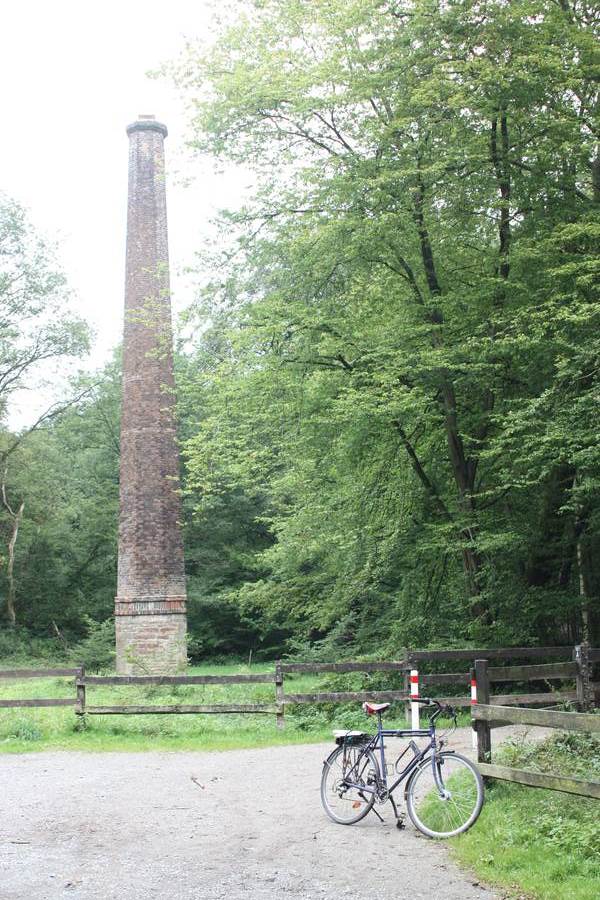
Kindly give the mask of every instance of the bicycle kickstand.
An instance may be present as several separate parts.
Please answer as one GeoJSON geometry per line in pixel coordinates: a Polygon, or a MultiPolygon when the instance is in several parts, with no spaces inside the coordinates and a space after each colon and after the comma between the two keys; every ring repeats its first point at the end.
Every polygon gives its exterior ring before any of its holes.
{"type": "Polygon", "coordinates": [[[404,815],[399,813],[393,797],[390,795],[388,798],[392,806],[395,818],[396,818],[396,827],[399,829],[405,829],[404,815]]]}
{"type": "Polygon", "coordinates": [[[373,806],[371,810],[378,818],[383,824],[384,820],[377,810],[376,810],[374,806],[373,806]]]}

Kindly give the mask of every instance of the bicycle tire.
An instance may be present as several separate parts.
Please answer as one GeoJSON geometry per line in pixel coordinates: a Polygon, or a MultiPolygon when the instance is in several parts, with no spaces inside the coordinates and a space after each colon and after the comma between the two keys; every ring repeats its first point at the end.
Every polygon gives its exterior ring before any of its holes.
{"type": "MultiPolygon", "coordinates": [[[[321,780],[321,802],[326,813],[335,823],[347,825],[354,824],[364,818],[371,810],[375,802],[375,793],[362,794],[357,789],[343,790],[343,780],[345,773],[350,771],[356,763],[362,751],[361,745],[345,747],[342,745],[332,752],[324,763],[321,780]]],[[[351,777],[354,782],[367,784],[368,779],[379,780],[379,769],[373,753],[369,750],[364,756],[364,765],[360,764],[358,771],[351,777]]]]}
{"type": "Polygon", "coordinates": [[[474,764],[468,759],[459,754],[451,752],[436,753],[435,763],[445,796],[440,792],[433,770],[433,758],[429,757],[419,765],[409,779],[405,791],[405,797],[408,815],[417,829],[426,836],[436,839],[450,838],[464,832],[474,824],[480,814],[484,800],[484,789],[482,777],[474,764]]]}

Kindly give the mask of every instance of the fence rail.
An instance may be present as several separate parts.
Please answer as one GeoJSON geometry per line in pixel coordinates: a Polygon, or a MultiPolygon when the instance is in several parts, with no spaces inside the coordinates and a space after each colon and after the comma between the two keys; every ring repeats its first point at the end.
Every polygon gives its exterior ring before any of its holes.
{"type": "Polygon", "coordinates": [[[174,685],[197,685],[220,684],[275,683],[275,673],[258,673],[256,674],[209,675],[172,676],[80,676],[76,682],[82,685],[146,685],[151,686],[174,685]]]}
{"type": "MultiPolygon", "coordinates": [[[[572,646],[563,646],[559,647],[528,647],[463,649],[441,650],[425,650],[407,651],[407,659],[414,662],[425,661],[430,662],[440,660],[446,661],[457,660],[474,660],[479,658],[494,659],[524,659],[541,658],[558,659],[571,656],[573,650],[572,646]]],[[[599,656],[600,660],[600,650],[598,650],[599,656]]]]}
{"type": "MultiPolygon", "coordinates": [[[[0,671],[0,680],[74,676],[75,698],[0,699],[0,708],[23,707],[74,707],[76,715],[197,714],[276,714],[278,727],[283,727],[285,711],[289,705],[369,701],[399,701],[407,704],[407,715],[413,723],[418,722],[418,706],[415,701],[421,687],[454,685],[464,690],[463,696],[439,697],[441,701],[464,707],[473,705],[472,684],[476,681],[480,708],[490,704],[495,708],[575,702],[584,710],[593,707],[594,689],[591,674],[594,660],[600,661],[600,648],[578,647],[521,647],[484,649],[402,650],[402,659],[395,661],[352,661],[321,663],[276,662],[273,672],[224,675],[173,675],[89,676],[82,667],[0,671]],[[253,685],[270,684],[274,686],[273,702],[226,702],[215,704],[169,704],[156,705],[134,704],[94,705],[89,703],[88,689],[103,686],[253,685]],[[395,689],[321,690],[295,692],[286,688],[294,675],[330,673],[344,674],[359,673],[397,673],[402,675],[402,686],[395,689]],[[577,690],[491,694],[490,685],[500,683],[526,684],[530,681],[575,680],[577,690]],[[475,668],[465,672],[423,672],[419,667],[430,663],[437,667],[443,660],[452,664],[468,661],[475,662],[475,668]],[[554,660],[525,664],[488,666],[489,661],[508,662],[512,660],[554,660]]],[[[490,728],[503,724],[503,720],[473,719],[481,748],[488,753],[490,728]]]]}
{"type": "Polygon", "coordinates": [[[57,707],[76,706],[78,701],[74,698],[41,698],[39,699],[12,699],[0,700],[0,708],[43,707],[57,707]]]}
{"type": "Polygon", "coordinates": [[[478,763],[478,767],[484,776],[534,787],[549,789],[596,799],[600,799],[600,783],[572,777],[559,776],[545,773],[540,773],[486,763],[478,763]]]}
{"type": "Polygon", "coordinates": [[[163,714],[201,714],[264,713],[277,714],[277,707],[272,704],[233,704],[191,705],[177,704],[175,705],[152,705],[148,706],[134,705],[102,706],[86,706],[85,710],[86,714],[98,715],[163,714]]]}
{"type": "MultiPolygon", "coordinates": [[[[75,668],[21,669],[0,670],[0,680],[16,680],[51,677],[70,676],[79,677],[84,670],[80,667],[75,668]]],[[[74,698],[54,698],[0,699],[0,709],[15,708],[40,708],[78,706],[77,696],[74,698]]]]}
{"type": "Polygon", "coordinates": [[[280,663],[282,673],[310,673],[331,672],[336,673],[359,672],[400,671],[405,671],[411,668],[406,660],[396,662],[354,662],[332,663],[280,663]]]}
{"type": "Polygon", "coordinates": [[[60,676],[75,676],[79,675],[81,671],[81,667],[75,668],[60,668],[38,669],[20,669],[0,670],[0,679],[21,679],[60,676]]]}
{"type": "Polygon", "coordinates": [[[472,720],[477,746],[479,767],[483,775],[487,777],[594,798],[600,800],[600,782],[555,774],[533,772],[515,767],[500,766],[492,763],[491,729],[511,724],[528,725],[579,732],[600,733],[600,716],[588,712],[591,708],[585,680],[589,675],[590,648],[584,645],[575,648],[575,663],[552,666],[532,666],[531,678],[567,678],[575,676],[577,683],[575,697],[584,711],[578,713],[559,710],[547,710],[533,709],[520,706],[506,706],[503,697],[490,697],[490,683],[499,680],[504,680],[507,674],[516,673],[519,679],[523,677],[522,667],[489,668],[487,659],[475,660],[476,701],[472,707],[472,720]]]}

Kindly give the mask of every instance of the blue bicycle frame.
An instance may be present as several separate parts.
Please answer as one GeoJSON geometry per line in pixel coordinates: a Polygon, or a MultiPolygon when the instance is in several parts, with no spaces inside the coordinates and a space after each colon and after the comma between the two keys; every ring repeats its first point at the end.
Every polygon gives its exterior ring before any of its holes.
{"type": "Polygon", "coordinates": [[[430,753],[434,779],[440,791],[445,794],[446,790],[440,780],[438,768],[435,764],[437,755],[438,743],[436,739],[436,732],[435,719],[430,722],[429,728],[416,730],[408,729],[383,729],[381,713],[378,713],[377,733],[367,742],[361,746],[361,755],[353,767],[357,766],[359,761],[369,752],[379,751],[380,757],[380,777],[374,786],[345,780],[347,787],[356,789],[363,793],[375,794],[379,796],[383,795],[390,800],[395,810],[395,804],[391,796],[400,783],[410,775],[430,753]],[[388,789],[387,771],[384,740],[387,737],[430,737],[429,743],[421,750],[412,742],[413,755],[394,783],[388,789]]]}

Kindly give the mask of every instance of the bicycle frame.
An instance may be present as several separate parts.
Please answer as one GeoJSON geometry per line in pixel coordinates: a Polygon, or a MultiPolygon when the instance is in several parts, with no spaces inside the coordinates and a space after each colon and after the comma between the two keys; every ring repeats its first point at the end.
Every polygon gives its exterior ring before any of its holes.
{"type": "Polygon", "coordinates": [[[368,742],[361,746],[361,752],[358,759],[352,768],[355,769],[360,761],[369,751],[374,752],[379,750],[380,756],[380,784],[373,786],[351,782],[345,779],[348,788],[356,788],[363,793],[380,794],[382,790],[389,799],[400,783],[408,777],[431,752],[432,767],[435,781],[439,789],[445,793],[445,789],[440,782],[435,762],[437,753],[436,727],[433,721],[428,728],[416,730],[408,729],[384,729],[382,725],[381,714],[378,714],[378,721],[377,732],[368,742]],[[384,741],[385,737],[430,737],[429,743],[409,761],[392,785],[388,788],[387,769],[385,759],[385,750],[384,741]]]}

